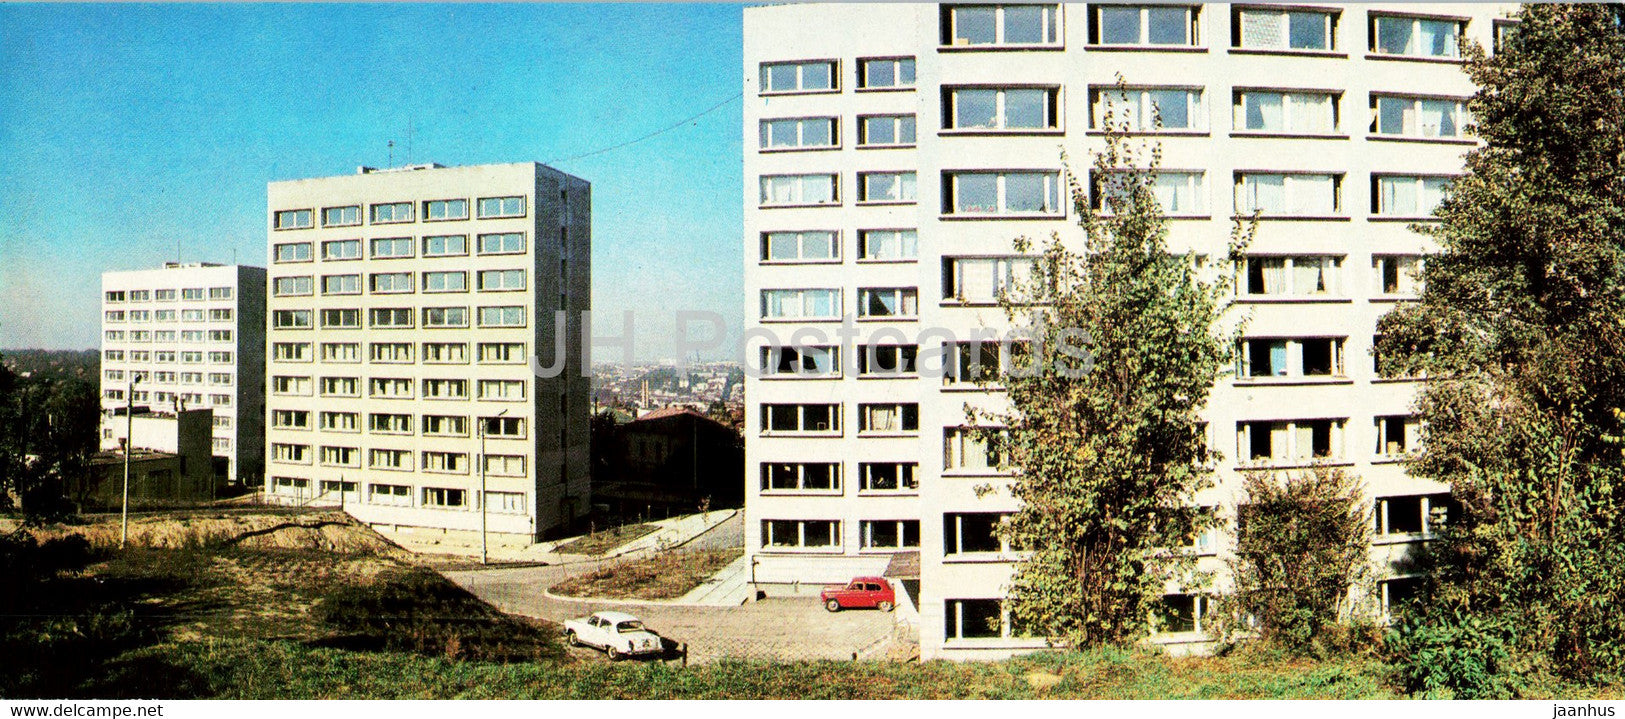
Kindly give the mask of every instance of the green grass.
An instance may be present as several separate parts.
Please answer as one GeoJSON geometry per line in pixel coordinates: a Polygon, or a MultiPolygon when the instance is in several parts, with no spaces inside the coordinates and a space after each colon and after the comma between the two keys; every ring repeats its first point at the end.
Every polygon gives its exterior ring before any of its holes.
{"type": "Polygon", "coordinates": [[[634,524],[594,533],[555,547],[554,552],[598,556],[658,530],[657,526],[649,524],[634,524]]]}

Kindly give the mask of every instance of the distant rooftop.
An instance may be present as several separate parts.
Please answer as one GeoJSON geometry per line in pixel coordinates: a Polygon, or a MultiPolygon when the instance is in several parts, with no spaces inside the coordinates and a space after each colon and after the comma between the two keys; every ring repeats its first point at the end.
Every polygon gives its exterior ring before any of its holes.
{"type": "Polygon", "coordinates": [[[209,267],[218,267],[225,266],[219,263],[205,262],[190,262],[186,263],[171,261],[164,262],[164,269],[186,268],[209,267]]]}
{"type": "Polygon", "coordinates": [[[447,166],[431,162],[427,163],[414,164],[391,168],[376,168],[368,166],[358,166],[357,170],[357,174],[391,173],[400,172],[409,172],[433,169],[443,169],[447,166]]]}

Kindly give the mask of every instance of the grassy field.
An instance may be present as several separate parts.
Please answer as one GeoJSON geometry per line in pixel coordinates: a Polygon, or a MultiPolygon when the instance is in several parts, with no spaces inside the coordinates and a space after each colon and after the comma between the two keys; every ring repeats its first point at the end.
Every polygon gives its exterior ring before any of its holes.
{"type": "MultiPolygon", "coordinates": [[[[1390,669],[1371,655],[1316,661],[1245,651],[1220,658],[1177,659],[1147,652],[1054,653],[993,663],[905,662],[725,662],[685,667],[657,662],[576,660],[560,649],[555,627],[501,614],[342,516],[189,519],[166,526],[156,518],[138,535],[146,545],[113,554],[106,549],[87,567],[38,584],[0,583],[0,599],[33,608],[0,617],[0,698],[332,698],[740,699],[1187,698],[1395,698],[1390,669]]],[[[1625,698],[1625,690],[1560,687],[1541,693],[1569,698],[1625,698]]],[[[45,534],[108,537],[103,526],[49,529],[45,534]]]]}
{"type": "Polygon", "coordinates": [[[658,530],[655,525],[644,524],[622,526],[588,535],[554,548],[554,552],[598,556],[658,530]]]}
{"type": "Polygon", "coordinates": [[[643,599],[651,600],[679,598],[692,590],[742,555],[742,548],[718,550],[667,551],[647,558],[618,563],[572,578],[554,586],[551,591],[564,596],[643,599]]]}

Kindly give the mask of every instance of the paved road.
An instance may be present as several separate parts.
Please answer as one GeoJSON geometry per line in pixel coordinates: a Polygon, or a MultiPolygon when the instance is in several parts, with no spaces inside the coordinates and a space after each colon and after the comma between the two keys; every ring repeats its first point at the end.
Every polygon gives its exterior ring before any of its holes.
{"type": "MultiPolygon", "coordinates": [[[[871,610],[850,610],[832,614],[825,611],[814,598],[770,598],[736,607],[710,607],[671,605],[645,605],[598,601],[547,598],[542,591],[569,577],[598,567],[601,561],[565,565],[444,572],[449,579],[502,610],[558,623],[605,609],[632,612],[665,637],[689,644],[689,661],[702,662],[725,658],[762,659],[851,659],[854,653],[868,655],[892,635],[894,614],[871,610]]],[[[726,545],[728,529],[725,524],[696,540],[695,546],[726,545]]],[[[578,656],[597,655],[587,650],[571,650],[578,656]]]]}

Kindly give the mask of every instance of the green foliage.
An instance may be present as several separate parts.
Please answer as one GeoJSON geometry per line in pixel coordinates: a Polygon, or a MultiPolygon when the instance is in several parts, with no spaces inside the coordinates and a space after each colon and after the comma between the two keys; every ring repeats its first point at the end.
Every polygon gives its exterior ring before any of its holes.
{"type": "Polygon", "coordinates": [[[1516,675],[1511,672],[1512,658],[1509,648],[1513,634],[1506,622],[1492,615],[1470,613],[1459,609],[1406,617],[1388,635],[1386,646],[1390,657],[1395,660],[1399,682],[1405,691],[1426,696],[1463,699],[1493,699],[1508,698],[1518,693],[1516,675]]]}
{"type": "Polygon", "coordinates": [[[1211,459],[1199,413],[1222,368],[1229,364],[1234,338],[1221,332],[1220,324],[1230,290],[1229,258],[1239,254],[1248,237],[1238,222],[1229,257],[1219,258],[1215,281],[1204,281],[1194,255],[1170,253],[1163,215],[1152,192],[1159,152],[1130,147],[1116,130],[1094,159],[1094,193],[1103,200],[1098,210],[1075,177],[1071,182],[1072,201],[1082,220],[1087,249],[1076,253],[1055,234],[1039,249],[1024,237],[1015,241],[1017,252],[1042,251],[1033,279],[1000,298],[1006,316],[1033,339],[1022,353],[1036,365],[1013,367],[1001,377],[1013,409],[1007,413],[969,412],[977,423],[1007,427],[1003,448],[1016,474],[1011,490],[1022,506],[1000,529],[1025,558],[1019,563],[1008,594],[1016,625],[1076,648],[1132,641],[1146,632],[1151,608],[1164,583],[1193,565],[1188,554],[1174,549],[1187,544],[1213,520],[1193,505],[1194,494],[1210,483],[1211,459]]]}
{"type": "MultiPolygon", "coordinates": [[[[1468,155],[1468,174],[1454,183],[1431,232],[1443,249],[1426,264],[1421,302],[1395,311],[1379,322],[1381,367],[1385,373],[1425,373],[1431,378],[1418,402],[1425,429],[1423,450],[1410,468],[1414,475],[1450,482],[1467,522],[1434,549],[1431,617],[1470,612],[1509,629],[1506,650],[1568,678],[1620,677],[1625,668],[1625,546],[1625,460],[1620,409],[1625,407],[1625,186],[1619,171],[1625,155],[1625,13],[1618,5],[1542,4],[1524,6],[1519,27],[1494,57],[1469,47],[1468,72],[1481,89],[1469,104],[1486,145],[1468,155]]],[[[1505,663],[1479,663],[1498,672],[1505,663]]]]}
{"type": "Polygon", "coordinates": [[[1250,623],[1262,640],[1293,653],[1327,653],[1329,634],[1345,635],[1350,629],[1336,626],[1340,619],[1353,619],[1348,602],[1350,589],[1369,580],[1370,518],[1359,479],[1338,468],[1316,467],[1307,471],[1276,476],[1261,471],[1249,473],[1244,479],[1245,503],[1238,505],[1238,530],[1235,550],[1228,564],[1234,583],[1234,593],[1227,601],[1230,626],[1239,629],[1250,623]]]}
{"type": "Polygon", "coordinates": [[[20,509],[26,522],[36,525],[61,519],[73,513],[75,494],[87,485],[89,459],[98,447],[100,405],[94,380],[77,377],[22,378],[0,363],[0,510],[20,509]]]}
{"type": "Polygon", "coordinates": [[[433,571],[421,568],[387,570],[366,584],[344,584],[327,593],[317,604],[312,614],[317,621],[339,635],[320,643],[356,649],[403,651],[450,659],[505,662],[556,659],[560,652],[553,631],[540,625],[496,612],[433,571]]]}

